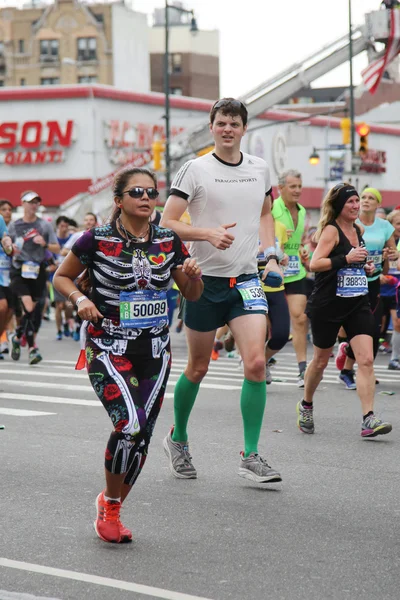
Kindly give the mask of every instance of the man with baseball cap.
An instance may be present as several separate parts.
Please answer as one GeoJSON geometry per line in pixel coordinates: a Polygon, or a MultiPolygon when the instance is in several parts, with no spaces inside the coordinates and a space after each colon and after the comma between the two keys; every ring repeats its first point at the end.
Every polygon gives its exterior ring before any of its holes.
{"type": "Polygon", "coordinates": [[[21,323],[12,339],[12,360],[19,360],[21,351],[21,336],[25,334],[29,348],[29,364],[35,364],[43,360],[35,344],[35,339],[40,323],[36,314],[35,308],[37,301],[44,295],[46,284],[46,261],[49,253],[59,253],[60,249],[55,233],[49,223],[36,215],[42,199],[36,192],[30,190],[21,193],[21,200],[23,207],[23,217],[10,224],[8,236],[3,237],[2,244],[5,251],[12,259],[10,274],[10,287],[14,294],[21,300],[24,312],[21,323]]]}

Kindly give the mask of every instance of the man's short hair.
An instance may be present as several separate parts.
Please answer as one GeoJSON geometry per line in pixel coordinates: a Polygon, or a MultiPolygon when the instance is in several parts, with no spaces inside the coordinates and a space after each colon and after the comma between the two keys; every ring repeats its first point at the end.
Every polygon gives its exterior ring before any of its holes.
{"type": "Polygon", "coordinates": [[[278,185],[282,187],[283,186],[287,183],[287,178],[290,177],[302,179],[302,175],[301,175],[300,171],[299,171],[295,169],[287,169],[279,174],[278,181],[278,185]]]}
{"type": "Polygon", "coordinates": [[[233,98],[223,98],[215,102],[210,112],[210,123],[213,124],[217,112],[221,112],[224,116],[240,116],[242,120],[244,126],[246,126],[248,118],[248,113],[247,109],[244,104],[240,101],[233,98]]]}
{"type": "Polygon", "coordinates": [[[56,226],[58,227],[59,224],[63,222],[68,223],[69,226],[70,224],[70,220],[67,216],[63,215],[60,215],[56,220],[56,226]]]}

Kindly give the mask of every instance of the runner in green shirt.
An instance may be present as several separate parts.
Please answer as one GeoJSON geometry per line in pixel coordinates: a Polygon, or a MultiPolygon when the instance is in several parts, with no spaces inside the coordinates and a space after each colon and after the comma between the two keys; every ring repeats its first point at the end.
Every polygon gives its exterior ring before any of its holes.
{"type": "Polygon", "coordinates": [[[298,203],[302,190],[301,172],[293,169],[288,169],[279,176],[278,184],[280,195],[273,203],[272,212],[273,218],[281,223],[286,227],[289,239],[284,246],[284,251],[289,257],[289,262],[284,271],[284,281],[291,320],[293,341],[299,368],[298,386],[304,388],[304,375],[307,364],[306,359],[307,343],[308,321],[305,311],[307,297],[306,270],[302,263],[308,259],[308,250],[303,247],[301,242],[304,232],[305,208],[298,203]]]}

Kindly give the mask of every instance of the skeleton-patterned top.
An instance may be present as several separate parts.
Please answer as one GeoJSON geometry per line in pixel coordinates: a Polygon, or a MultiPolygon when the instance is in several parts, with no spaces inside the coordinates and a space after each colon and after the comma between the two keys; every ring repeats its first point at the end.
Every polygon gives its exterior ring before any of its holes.
{"type": "Polygon", "coordinates": [[[132,292],[139,290],[167,291],[171,286],[171,270],[183,264],[189,253],[177,234],[170,230],[151,224],[150,228],[149,241],[141,243],[135,243],[122,237],[114,223],[107,225],[93,228],[82,235],[72,247],[72,251],[88,269],[92,287],[90,298],[104,317],[99,324],[89,327],[96,337],[134,340],[140,337],[157,337],[166,333],[166,327],[156,327],[145,329],[124,328],[120,326],[119,304],[120,291],[132,292]]]}

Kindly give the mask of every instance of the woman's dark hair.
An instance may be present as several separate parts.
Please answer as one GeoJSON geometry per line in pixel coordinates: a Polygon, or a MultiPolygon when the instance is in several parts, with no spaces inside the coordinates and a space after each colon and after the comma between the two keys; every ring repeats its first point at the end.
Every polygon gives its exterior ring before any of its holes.
{"type": "Polygon", "coordinates": [[[13,205],[12,204],[9,200],[5,199],[0,199],[0,208],[5,205],[9,205],[11,209],[13,209],[13,205]]]}
{"type": "MultiPolygon", "coordinates": [[[[131,168],[121,172],[116,175],[114,179],[113,186],[113,196],[118,198],[122,198],[125,188],[130,178],[135,175],[146,175],[150,177],[153,181],[155,189],[157,186],[157,179],[155,173],[148,169],[147,168],[136,168],[131,168]]],[[[121,209],[115,205],[112,213],[109,219],[110,224],[111,223],[115,222],[121,213],[121,209]]]]}

